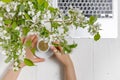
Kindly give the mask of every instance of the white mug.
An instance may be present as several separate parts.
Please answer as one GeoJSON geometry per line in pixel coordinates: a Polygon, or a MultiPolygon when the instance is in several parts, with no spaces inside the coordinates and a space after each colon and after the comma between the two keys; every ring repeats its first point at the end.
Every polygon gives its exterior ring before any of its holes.
{"type": "Polygon", "coordinates": [[[48,49],[44,51],[40,50],[39,47],[39,42],[43,40],[41,39],[40,39],[37,44],[37,49],[35,53],[36,56],[40,58],[48,58],[52,56],[53,54],[53,53],[50,49],[50,43],[48,43],[48,49]]]}
{"type": "Polygon", "coordinates": [[[50,47],[49,43],[47,41],[48,45],[48,49],[44,51],[40,50],[39,45],[40,42],[43,41],[45,41],[41,39],[41,41],[40,39],[37,43],[37,50],[41,53],[45,53],[49,51],[50,47]]]}

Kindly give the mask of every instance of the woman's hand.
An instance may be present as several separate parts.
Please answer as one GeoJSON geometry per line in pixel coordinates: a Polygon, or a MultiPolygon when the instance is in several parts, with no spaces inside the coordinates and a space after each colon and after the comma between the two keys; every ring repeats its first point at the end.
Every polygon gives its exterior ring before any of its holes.
{"type": "Polygon", "coordinates": [[[62,47],[60,46],[57,47],[51,46],[51,49],[54,53],[56,57],[64,66],[64,73],[65,77],[64,75],[64,80],[76,80],[76,77],[74,67],[70,57],[68,54],[64,54],[63,51],[62,47]]]}
{"type": "MultiPolygon", "coordinates": [[[[45,60],[42,58],[38,58],[34,56],[30,48],[35,48],[38,40],[38,37],[35,35],[31,35],[25,38],[22,38],[22,42],[23,44],[27,42],[29,40],[33,41],[32,42],[32,47],[28,48],[26,48],[26,58],[27,58],[33,61],[34,63],[38,62],[42,62],[45,60]]],[[[17,80],[17,78],[21,70],[20,68],[17,72],[16,70],[16,72],[11,69],[7,72],[7,73],[3,78],[2,80],[17,80]]],[[[20,65],[21,68],[25,66],[24,62],[23,64],[22,62],[20,65]]]]}
{"type": "MultiPolygon", "coordinates": [[[[33,54],[30,48],[28,48],[30,47],[26,48],[26,58],[27,58],[34,62],[34,63],[43,62],[44,60],[44,58],[39,58],[33,55],[33,54]]],[[[30,36],[23,38],[22,39],[22,43],[24,44],[29,40],[33,41],[32,42],[31,48],[36,48],[36,45],[38,41],[38,39],[37,35],[30,35],[30,36]]],[[[20,66],[23,67],[26,65],[23,63],[22,62],[20,66]]]]}
{"type": "Polygon", "coordinates": [[[58,46],[60,47],[57,47],[51,46],[51,49],[54,53],[56,57],[65,67],[69,67],[73,65],[73,64],[69,55],[68,54],[64,54],[63,51],[62,47],[58,46]]]}

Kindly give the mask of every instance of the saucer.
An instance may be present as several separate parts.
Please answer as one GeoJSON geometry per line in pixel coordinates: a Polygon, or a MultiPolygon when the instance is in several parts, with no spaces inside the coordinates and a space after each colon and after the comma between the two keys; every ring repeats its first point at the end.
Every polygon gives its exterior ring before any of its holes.
{"type": "Polygon", "coordinates": [[[52,56],[53,54],[53,52],[49,49],[47,52],[43,53],[37,50],[36,49],[35,55],[40,58],[48,58],[52,56]]]}

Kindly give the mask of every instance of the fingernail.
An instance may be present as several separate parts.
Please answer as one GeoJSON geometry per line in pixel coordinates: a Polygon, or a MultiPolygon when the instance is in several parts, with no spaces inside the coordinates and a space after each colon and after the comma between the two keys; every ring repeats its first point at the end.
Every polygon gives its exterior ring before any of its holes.
{"type": "Polygon", "coordinates": [[[49,47],[53,50],[54,48],[54,46],[49,47]]]}

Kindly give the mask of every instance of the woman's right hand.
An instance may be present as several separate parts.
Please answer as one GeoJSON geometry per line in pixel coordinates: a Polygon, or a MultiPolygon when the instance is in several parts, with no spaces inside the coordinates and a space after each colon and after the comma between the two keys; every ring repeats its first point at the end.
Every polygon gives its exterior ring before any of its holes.
{"type": "Polygon", "coordinates": [[[60,46],[56,48],[57,47],[52,46],[50,47],[51,49],[54,53],[57,59],[66,67],[74,66],[73,65],[72,61],[69,55],[68,54],[64,54],[63,51],[62,47],[60,47],[60,46]]]}
{"type": "Polygon", "coordinates": [[[51,49],[54,53],[56,57],[64,66],[64,73],[65,77],[64,75],[64,80],[76,80],[76,77],[74,67],[71,59],[69,55],[68,54],[64,54],[63,51],[62,47],[60,46],[57,47],[51,46],[51,49]]]}

